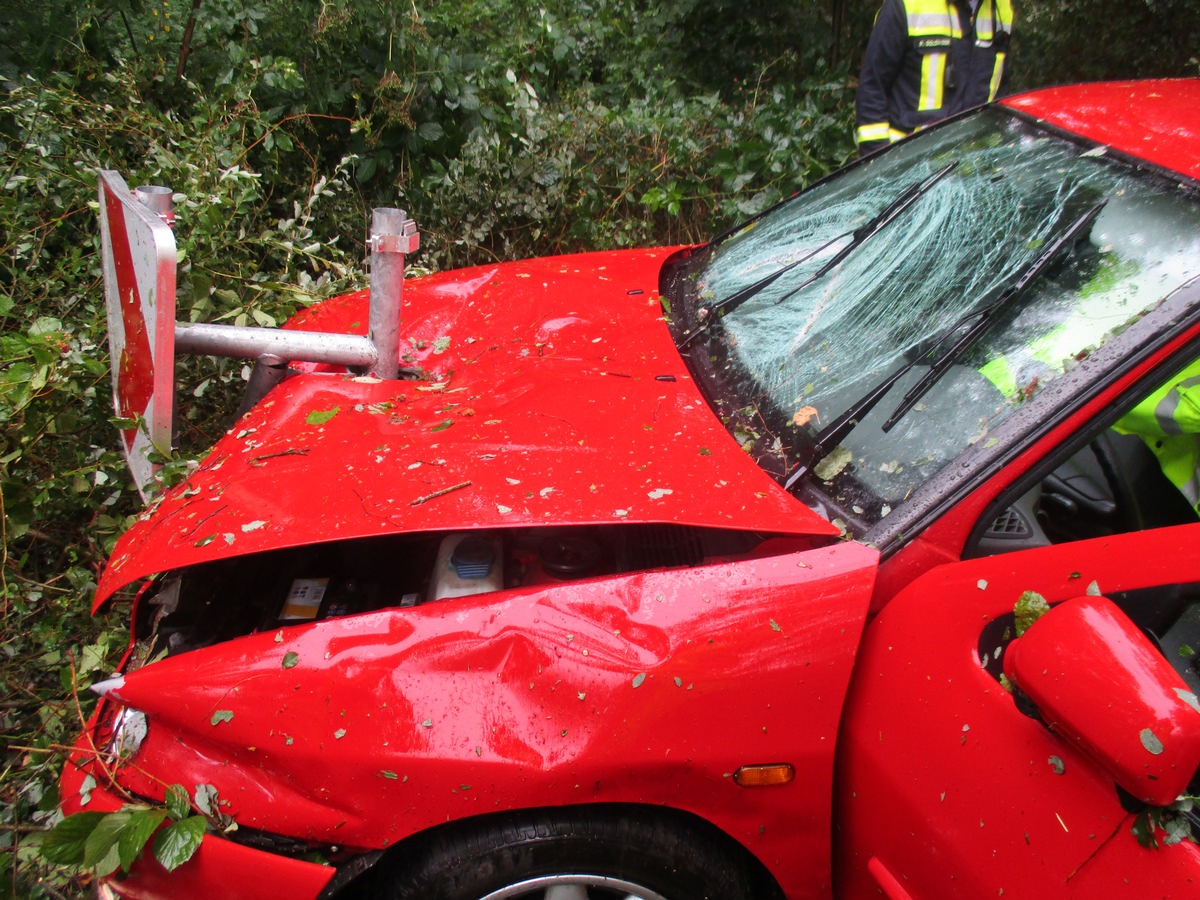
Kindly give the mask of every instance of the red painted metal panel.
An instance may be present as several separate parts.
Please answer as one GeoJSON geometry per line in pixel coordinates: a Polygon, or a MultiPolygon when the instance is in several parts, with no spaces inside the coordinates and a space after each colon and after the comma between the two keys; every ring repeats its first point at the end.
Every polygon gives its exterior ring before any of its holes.
{"type": "MultiPolygon", "coordinates": [[[[97,606],[119,587],[161,570],[265,550],[388,533],[608,522],[665,522],[781,533],[834,536],[837,530],[786,493],[745,454],[710,410],[675,349],[664,323],[657,295],[658,270],[666,250],[538,260],[408,282],[403,340],[412,348],[411,361],[438,380],[390,382],[311,372],[284,383],[237,423],[186,482],[173,490],[123,537],[101,580],[97,606]]],[[[323,306],[297,321],[311,330],[366,328],[365,294],[323,306]]]]}
{"type": "Polygon", "coordinates": [[[996,648],[979,648],[985,624],[1010,612],[1024,590],[1037,590],[1052,603],[1078,596],[1094,580],[1102,591],[1119,591],[1197,579],[1195,550],[1200,524],[1166,530],[1143,532],[943,566],[924,575],[903,592],[867,627],[839,737],[836,872],[839,893],[863,897],[879,888],[868,867],[873,856],[914,896],[1066,896],[1145,897],[1148,884],[1154,896],[1191,896],[1200,868],[1195,848],[1172,846],[1153,851],[1141,847],[1129,830],[1133,818],[1122,808],[1112,779],[1072,743],[1017,710],[1010,695],[981,666],[996,648]]]}
{"type": "Polygon", "coordinates": [[[1044,615],[1005,651],[1003,668],[1008,678],[1031,699],[1053,730],[1073,742],[1105,768],[1121,786],[1143,802],[1169,807],[1185,791],[1200,767],[1200,713],[1194,706],[1196,699],[1178,673],[1169,666],[1143,633],[1105,597],[1082,596],[1061,604],[1044,615]]]}
{"type": "Polygon", "coordinates": [[[310,900],[318,895],[335,873],[332,867],[285,857],[249,848],[212,835],[206,835],[195,855],[172,874],[151,858],[143,857],[133,866],[128,877],[120,881],[110,880],[107,885],[118,896],[135,900],[262,900],[269,897],[284,900],[310,900]]]}
{"type": "Polygon", "coordinates": [[[1051,124],[1137,157],[1184,174],[1194,179],[1200,179],[1200,79],[1080,84],[1037,91],[1007,99],[1003,103],[1051,124]]]}
{"type": "MultiPolygon", "coordinates": [[[[260,900],[265,897],[278,897],[290,900],[312,900],[335,873],[333,868],[257,850],[237,844],[213,834],[207,834],[195,855],[174,872],[169,872],[154,860],[148,850],[134,865],[127,875],[119,872],[104,881],[107,888],[118,896],[139,900],[209,900],[219,897],[225,900],[260,900]]],[[[115,793],[102,773],[87,763],[96,753],[85,736],[78,740],[69,762],[64,768],[61,783],[63,813],[68,814],[84,811],[109,812],[121,809],[128,801],[115,793]],[[87,805],[81,802],[84,777],[92,773],[97,783],[87,791],[87,805]]],[[[97,724],[94,716],[89,723],[89,732],[97,724]]]]}
{"type": "Polygon", "coordinates": [[[877,555],[861,545],[844,543],[802,553],[529,590],[447,601],[282,629],[171,657],[129,674],[112,696],[148,713],[149,735],[121,781],[137,794],[161,795],[162,780],[214,784],[240,825],[351,847],[383,847],[434,824],[494,810],[607,802],[645,803],[689,810],[715,824],[758,855],[794,898],[828,894],[830,797],[838,720],[869,598],[877,555]],[[799,775],[790,785],[741,789],[729,777],[740,765],[791,762],[799,775]]]}

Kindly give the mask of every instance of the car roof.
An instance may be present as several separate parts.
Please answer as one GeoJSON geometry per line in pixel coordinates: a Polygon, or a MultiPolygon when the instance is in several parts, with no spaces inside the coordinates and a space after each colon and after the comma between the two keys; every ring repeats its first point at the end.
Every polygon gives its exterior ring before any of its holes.
{"type": "Polygon", "coordinates": [[[1161,80],[1080,84],[1044,89],[1004,99],[1003,104],[1049,124],[1200,181],[1200,79],[1161,80]]]}

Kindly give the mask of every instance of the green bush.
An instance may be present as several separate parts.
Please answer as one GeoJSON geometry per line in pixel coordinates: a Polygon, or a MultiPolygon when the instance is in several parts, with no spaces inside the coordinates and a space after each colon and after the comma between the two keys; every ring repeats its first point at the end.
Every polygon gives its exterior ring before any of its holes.
{"type": "MultiPolygon", "coordinates": [[[[184,5],[111,6],[83,18],[53,58],[57,71],[19,74],[11,65],[50,51],[40,43],[0,55],[9,77],[0,105],[5,190],[0,195],[0,343],[6,364],[0,379],[0,480],[5,558],[0,583],[5,679],[16,693],[0,714],[7,740],[3,780],[5,883],[20,896],[51,896],[86,884],[87,871],[48,868],[34,853],[40,830],[57,816],[56,776],[62,753],[91,707],[85,686],[111,672],[125,646],[124,609],[92,620],[87,609],[105,556],[140,504],[115,445],[95,212],[98,168],[116,169],[132,184],[166,184],[176,191],[179,319],[275,325],[302,305],[364,284],[362,238],[372,205],[406,205],[425,233],[419,265],[428,269],[517,256],[648,243],[690,242],[767,205],[850,155],[845,73],[827,73],[802,85],[746,84],[728,94],[691,94],[646,72],[621,87],[591,81],[600,59],[622,40],[611,3],[607,18],[563,24],[571,9],[532,15],[485,56],[480,41],[491,4],[467,5],[460,21],[400,19],[372,4],[349,5],[331,19],[315,21],[273,5],[208,4],[195,30],[186,79],[173,77],[179,57],[150,51],[153,20],[182,22],[184,5]]],[[[241,363],[189,360],[178,366],[180,442],[202,448],[227,422],[243,381],[241,363]]],[[[620,56],[609,59],[610,73],[637,68],[620,56]]],[[[54,18],[54,3],[41,4],[47,22],[54,18]]]]}
{"type": "MultiPolygon", "coordinates": [[[[0,882],[15,896],[59,896],[79,890],[89,875],[37,862],[35,843],[57,814],[56,777],[62,750],[90,709],[83,687],[112,670],[126,643],[125,610],[91,619],[88,608],[103,559],[140,504],[116,450],[95,218],[96,169],[117,169],[130,184],[163,183],[176,191],[180,319],[275,325],[303,305],[364,284],[362,238],[373,206],[404,206],[424,233],[418,266],[430,269],[557,252],[699,241],[801,188],[852,157],[853,75],[877,2],[862,0],[790,6],[722,0],[550,0],[534,5],[502,0],[465,0],[454,4],[241,0],[30,0],[0,8],[0,353],[0,490],[4,557],[0,572],[1,665],[8,690],[0,721],[6,737],[1,791],[0,882]]],[[[1022,10],[1014,52],[1014,87],[1088,76],[1195,73],[1196,26],[1190,0],[1073,0],[1022,10]]],[[[180,444],[202,448],[227,423],[244,377],[241,363],[190,360],[178,366],[180,444]]]]}
{"type": "MultiPolygon", "coordinates": [[[[255,135],[287,133],[279,123],[267,122],[251,107],[197,96],[183,115],[146,104],[128,69],[92,72],[83,86],[64,75],[12,84],[0,103],[0,124],[5,162],[0,200],[0,309],[5,366],[0,376],[0,501],[3,507],[4,566],[0,573],[0,617],[4,632],[2,667],[10,698],[0,713],[0,726],[7,737],[3,787],[5,867],[28,856],[20,850],[26,830],[54,818],[57,750],[78,732],[90,703],[75,690],[110,672],[125,645],[124,612],[92,621],[88,613],[97,573],[116,538],[140,504],[115,445],[96,219],[97,168],[118,168],[133,183],[167,183],[179,192],[180,317],[274,323],[302,304],[362,284],[361,271],[338,242],[318,239],[350,209],[361,219],[342,164],[305,170],[284,196],[280,185],[268,185],[244,163],[255,135]]],[[[211,437],[230,399],[208,385],[239,381],[240,366],[192,365],[185,373],[183,424],[211,437]]],[[[36,877],[52,886],[64,878],[29,865],[15,882],[17,896],[37,895],[36,877]]]]}
{"type": "Polygon", "coordinates": [[[595,248],[697,242],[789,195],[854,153],[847,121],[845,82],[813,82],[804,89],[773,87],[728,103],[713,95],[668,100],[630,99],[620,108],[611,108],[582,90],[551,105],[541,102],[533,85],[513,77],[510,87],[512,117],[502,125],[476,128],[456,159],[432,164],[406,197],[430,240],[428,255],[439,266],[595,248]]]}

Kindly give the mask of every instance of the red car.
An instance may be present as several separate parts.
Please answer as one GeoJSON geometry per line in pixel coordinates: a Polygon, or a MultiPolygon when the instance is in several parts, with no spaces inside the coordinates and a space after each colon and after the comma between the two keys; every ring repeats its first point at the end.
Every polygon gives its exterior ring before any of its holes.
{"type": "MultiPolygon", "coordinates": [[[[162,802],[166,785],[211,785],[237,830],[212,829],[193,858],[171,872],[147,858],[103,889],[127,897],[638,898],[1183,897],[1197,892],[1200,821],[1189,807],[1200,762],[1200,523],[1184,486],[1166,476],[1167,438],[1138,429],[1135,410],[1183,388],[1200,353],[1200,80],[1063,87],[1019,96],[948,120],[840,172],[704,246],[558,257],[447,272],[405,282],[398,377],[365,377],[370,364],[275,362],[277,380],[184,482],[154,501],[115,550],[95,603],[138,583],[133,644],[63,778],[64,811],[117,809],[130,797],[162,802]]],[[[285,330],[362,336],[370,315],[365,291],[301,312],[285,330]]],[[[127,316],[118,367],[149,398],[162,392],[128,347],[154,343],[127,316]]]]}

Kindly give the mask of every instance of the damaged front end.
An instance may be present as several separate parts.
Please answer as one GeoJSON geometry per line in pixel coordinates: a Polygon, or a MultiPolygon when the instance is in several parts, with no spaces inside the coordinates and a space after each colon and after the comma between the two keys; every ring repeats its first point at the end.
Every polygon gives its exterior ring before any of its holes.
{"type": "Polygon", "coordinates": [[[700,814],[768,855],[785,853],[798,828],[813,830],[813,847],[828,797],[838,716],[872,584],[875,554],[854,543],[815,547],[811,539],[673,526],[637,525],[378,538],[219,561],[159,577],[136,603],[136,641],[121,675],[96,687],[105,697],[92,737],[101,755],[86,771],[109,770],[108,788],[141,799],[162,800],[166,784],[214,785],[224,815],[237,824],[222,840],[308,865],[315,859],[352,872],[406,838],[445,822],[503,810],[601,803],[655,804],[700,814]],[[807,777],[781,807],[729,783],[730,771],[783,759],[807,777]],[[753,698],[745,697],[745,674],[752,668],[763,682],[753,698]]]}
{"type": "MultiPolygon", "coordinates": [[[[829,808],[837,724],[879,560],[872,549],[838,540],[837,529],[795,501],[748,458],[707,406],[663,323],[657,284],[669,250],[562,257],[436,275],[407,283],[405,322],[377,324],[374,292],[335,299],[299,315],[258,358],[280,376],[183,483],[159,496],[121,540],[101,580],[95,605],[138,583],[131,648],[116,676],[95,686],[103,700],[63,774],[64,811],[119,809],[123,803],[162,803],[171,784],[206,793],[212,828],[194,857],[174,874],[147,858],[106,889],[128,896],[262,896],[264,876],[277,896],[332,894],[366,868],[400,861],[405,841],[427,829],[500,811],[610,804],[677,811],[703,819],[767,868],[782,861],[809,875],[829,870],[829,808]],[[759,767],[805,775],[768,791],[746,790],[736,772],[759,767]],[[415,372],[377,370],[378,358],[402,347],[415,372]],[[343,345],[369,322],[370,340],[343,345]],[[279,347],[307,355],[279,363],[279,347]]],[[[170,340],[142,340],[173,326],[135,262],[114,269],[118,412],[147,424],[124,437],[132,460],[153,435],[159,382],[143,377],[174,357],[170,340]],[[152,306],[159,322],[138,320],[152,306]]],[[[242,352],[254,335],[186,329],[177,344],[201,352],[242,352]]],[[[411,250],[416,235],[402,233],[372,241],[376,254],[411,250]]]]}

